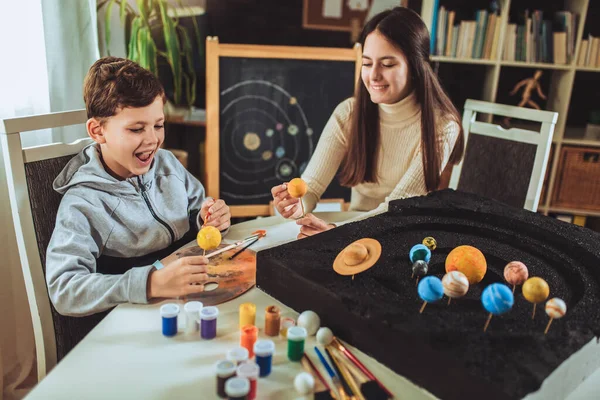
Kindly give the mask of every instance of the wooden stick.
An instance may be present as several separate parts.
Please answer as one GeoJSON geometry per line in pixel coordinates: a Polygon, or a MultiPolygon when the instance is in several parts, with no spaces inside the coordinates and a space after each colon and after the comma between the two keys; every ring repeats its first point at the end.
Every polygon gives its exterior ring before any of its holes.
{"type": "Polygon", "coordinates": [[[490,313],[485,324],[483,331],[485,332],[487,329],[490,323],[491,319],[493,315],[494,314],[490,313]]]}
{"type": "Polygon", "coordinates": [[[548,323],[544,332],[544,335],[546,335],[548,331],[553,320],[553,318],[550,318],[550,319],[548,323]]]}
{"type": "Polygon", "coordinates": [[[206,256],[206,251],[207,250],[203,249],[203,256],[206,256]]]}
{"type": "Polygon", "coordinates": [[[415,278],[414,277],[414,271],[411,276],[411,279],[415,278]]]}
{"type": "Polygon", "coordinates": [[[422,313],[424,310],[427,304],[427,302],[425,301],[422,306],[419,312],[420,313],[422,313]]]}
{"type": "Polygon", "coordinates": [[[513,285],[513,289],[512,290],[513,294],[514,294],[516,286],[517,285],[513,285]]]}
{"type": "Polygon", "coordinates": [[[305,215],[305,211],[303,203],[302,198],[300,198],[300,201],[302,213],[302,217],[306,216],[305,215]]]}
{"type": "Polygon", "coordinates": [[[419,280],[419,278],[421,277],[417,276],[416,285],[414,286],[418,286],[419,280]]]}
{"type": "Polygon", "coordinates": [[[534,303],[534,305],[532,315],[532,320],[534,319],[535,315],[535,314],[537,303],[534,303]]]}
{"type": "Polygon", "coordinates": [[[449,306],[451,302],[451,299],[453,298],[449,298],[448,301],[447,305],[449,306]]]}

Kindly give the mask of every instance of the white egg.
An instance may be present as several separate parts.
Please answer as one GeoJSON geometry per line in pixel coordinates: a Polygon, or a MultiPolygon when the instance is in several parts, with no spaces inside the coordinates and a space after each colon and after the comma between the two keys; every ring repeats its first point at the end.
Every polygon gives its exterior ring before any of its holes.
{"type": "Polygon", "coordinates": [[[300,314],[297,320],[297,325],[306,329],[308,335],[311,336],[315,335],[320,326],[320,319],[318,315],[313,311],[305,311],[300,314]]]}
{"type": "Polygon", "coordinates": [[[306,395],[312,392],[314,388],[315,382],[313,377],[310,373],[306,372],[302,372],[295,376],[294,385],[297,392],[302,395],[306,395]]]}
{"type": "Polygon", "coordinates": [[[333,338],[333,333],[330,328],[325,327],[321,327],[317,332],[316,336],[318,343],[324,346],[328,345],[332,342],[333,338]]]}

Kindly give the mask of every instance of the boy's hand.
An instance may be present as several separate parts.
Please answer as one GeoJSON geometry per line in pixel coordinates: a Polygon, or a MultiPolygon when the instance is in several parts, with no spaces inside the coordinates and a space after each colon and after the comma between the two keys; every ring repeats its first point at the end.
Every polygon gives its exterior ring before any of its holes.
{"type": "Polygon", "coordinates": [[[334,224],[329,224],[310,213],[307,213],[304,217],[297,220],[296,224],[301,225],[300,232],[297,236],[297,239],[299,239],[310,236],[332,229],[336,227],[334,224]]]}
{"type": "Polygon", "coordinates": [[[231,214],[229,208],[223,200],[219,199],[215,201],[214,199],[209,199],[203,203],[200,212],[200,216],[204,222],[204,226],[215,226],[219,231],[223,231],[231,226],[231,214]]]}
{"type": "Polygon", "coordinates": [[[149,278],[148,291],[147,295],[148,299],[155,298],[170,298],[203,292],[204,288],[204,284],[208,279],[207,270],[208,258],[201,256],[190,256],[180,258],[166,265],[161,269],[153,271],[149,278]]]}
{"type": "Polygon", "coordinates": [[[302,210],[300,204],[300,199],[291,197],[287,189],[287,185],[285,182],[284,184],[275,186],[271,189],[271,191],[273,198],[273,204],[282,217],[289,219],[296,219],[302,217],[302,210]]]}

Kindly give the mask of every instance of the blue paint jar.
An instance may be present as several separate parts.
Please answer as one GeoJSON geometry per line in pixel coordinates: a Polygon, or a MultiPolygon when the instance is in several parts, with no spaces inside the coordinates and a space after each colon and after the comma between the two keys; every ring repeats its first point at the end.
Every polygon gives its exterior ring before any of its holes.
{"type": "Polygon", "coordinates": [[[177,319],[180,309],[177,304],[170,303],[162,305],[160,309],[160,313],[162,318],[162,331],[163,335],[169,337],[177,335],[178,328],[177,319]]]}
{"type": "Polygon", "coordinates": [[[272,361],[275,350],[275,343],[271,340],[258,340],[254,345],[254,351],[256,363],[260,369],[260,377],[268,376],[271,372],[272,366],[272,361]]]}

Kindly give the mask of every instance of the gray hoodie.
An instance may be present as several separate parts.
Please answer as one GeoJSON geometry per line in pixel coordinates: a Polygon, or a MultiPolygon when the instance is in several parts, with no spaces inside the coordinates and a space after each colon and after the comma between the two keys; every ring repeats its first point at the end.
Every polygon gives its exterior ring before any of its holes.
{"type": "Polygon", "coordinates": [[[194,237],[201,223],[198,212],[206,198],[202,184],[190,174],[170,152],[159,149],[148,173],[124,180],[118,180],[107,173],[103,166],[97,145],[92,144],[70,160],[54,182],[54,189],[63,195],[58,212],[55,227],[47,250],[46,267],[46,277],[50,299],[59,313],[72,316],[84,316],[105,310],[124,302],[147,303],[147,281],[153,262],[165,256],[194,237]]]}

